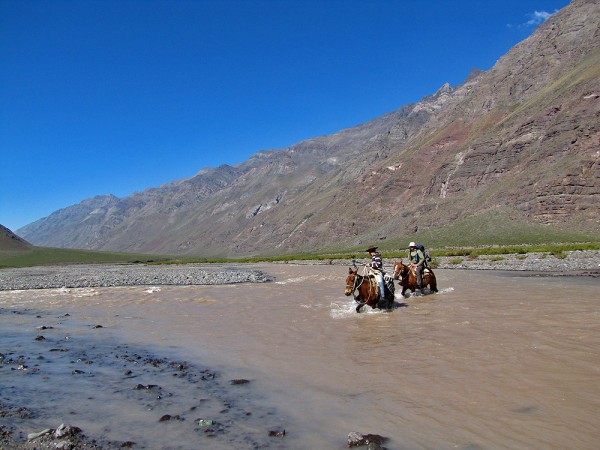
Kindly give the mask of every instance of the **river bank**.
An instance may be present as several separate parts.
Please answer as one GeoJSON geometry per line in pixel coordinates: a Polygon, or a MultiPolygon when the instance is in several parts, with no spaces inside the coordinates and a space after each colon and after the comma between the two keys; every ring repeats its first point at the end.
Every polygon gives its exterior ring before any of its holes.
{"type": "MultiPolygon", "coordinates": [[[[577,250],[564,252],[563,257],[557,257],[551,254],[533,252],[525,254],[519,254],[485,255],[476,257],[464,256],[448,256],[434,257],[435,269],[489,270],[504,271],[517,271],[532,275],[561,276],[600,276],[600,250],[577,250]]],[[[352,264],[352,261],[337,259],[318,261],[292,261],[296,264],[321,264],[344,265],[352,264]]],[[[395,259],[389,258],[382,254],[385,268],[389,270],[393,265],[395,259]]],[[[356,264],[360,266],[371,260],[365,257],[356,260],[356,264]]],[[[405,264],[407,260],[405,256],[404,260],[405,264]]]]}
{"type": "MultiPolygon", "coordinates": [[[[0,290],[11,290],[67,288],[168,285],[220,285],[242,283],[262,283],[274,280],[269,274],[254,268],[255,264],[240,264],[231,263],[225,264],[140,265],[110,264],[49,266],[42,266],[0,269],[0,290]]],[[[493,256],[465,257],[436,257],[437,269],[447,269],[519,271],[533,275],[559,276],[564,275],[591,276],[600,277],[600,251],[594,250],[564,252],[564,259],[545,253],[511,254],[493,256]]],[[[319,264],[348,266],[353,262],[345,259],[316,261],[310,260],[282,262],[281,264],[315,265],[319,264]]],[[[388,259],[383,255],[385,266],[389,269],[393,263],[393,259],[388,259]]],[[[355,260],[358,265],[366,263],[368,259],[355,260]]]]}

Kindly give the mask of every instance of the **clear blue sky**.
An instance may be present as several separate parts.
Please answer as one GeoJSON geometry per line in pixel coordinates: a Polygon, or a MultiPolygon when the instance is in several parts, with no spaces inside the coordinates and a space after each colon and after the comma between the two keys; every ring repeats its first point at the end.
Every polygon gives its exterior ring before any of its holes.
{"type": "Polygon", "coordinates": [[[191,177],[204,167],[240,163],[259,150],[284,148],[307,138],[330,134],[375,118],[435,92],[445,81],[454,86],[463,82],[472,67],[489,70],[510,48],[528,36],[550,14],[570,3],[566,0],[249,0],[0,0],[0,223],[13,230],[90,197],[106,193],[121,197],[175,180],[191,177]]]}

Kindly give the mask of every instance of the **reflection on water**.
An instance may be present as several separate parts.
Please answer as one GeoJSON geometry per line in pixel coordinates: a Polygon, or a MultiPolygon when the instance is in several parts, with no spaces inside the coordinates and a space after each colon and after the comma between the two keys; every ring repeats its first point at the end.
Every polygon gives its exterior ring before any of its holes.
{"type": "Polygon", "coordinates": [[[342,448],[348,433],[354,430],[391,437],[388,448],[596,448],[600,438],[600,391],[597,384],[600,371],[600,280],[588,278],[541,278],[513,277],[498,273],[439,270],[437,274],[440,293],[398,300],[399,307],[390,312],[369,310],[356,315],[354,299],[343,295],[347,268],[338,266],[263,265],[259,267],[278,277],[272,284],[192,287],[156,287],[0,292],[0,307],[31,307],[53,311],[77,310],[89,323],[101,323],[121,342],[172,349],[188,359],[223,368],[229,378],[251,378],[257,391],[288,420],[285,448],[342,448]]]}

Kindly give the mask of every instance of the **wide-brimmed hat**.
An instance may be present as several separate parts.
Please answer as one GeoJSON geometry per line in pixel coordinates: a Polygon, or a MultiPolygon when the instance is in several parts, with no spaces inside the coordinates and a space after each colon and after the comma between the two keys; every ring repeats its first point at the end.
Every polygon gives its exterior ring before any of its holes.
{"type": "Polygon", "coordinates": [[[378,247],[372,246],[365,250],[365,251],[371,253],[369,252],[374,252],[376,251],[378,247]]]}
{"type": "Polygon", "coordinates": [[[416,246],[415,242],[410,242],[409,244],[409,248],[412,247],[416,247],[416,246]]]}

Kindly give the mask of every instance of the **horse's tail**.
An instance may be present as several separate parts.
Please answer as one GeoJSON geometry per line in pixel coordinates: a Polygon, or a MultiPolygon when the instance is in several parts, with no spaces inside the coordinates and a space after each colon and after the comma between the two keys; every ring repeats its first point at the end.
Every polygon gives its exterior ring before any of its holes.
{"type": "Polygon", "coordinates": [[[429,283],[428,283],[432,292],[438,292],[437,285],[437,281],[435,275],[432,270],[428,268],[427,270],[428,272],[427,274],[429,278],[429,283]]]}

